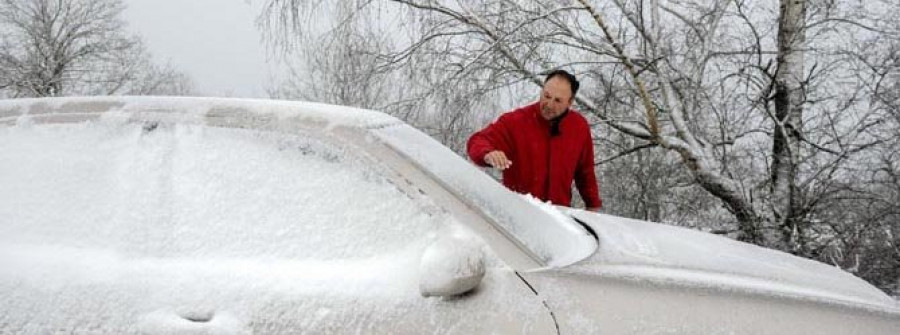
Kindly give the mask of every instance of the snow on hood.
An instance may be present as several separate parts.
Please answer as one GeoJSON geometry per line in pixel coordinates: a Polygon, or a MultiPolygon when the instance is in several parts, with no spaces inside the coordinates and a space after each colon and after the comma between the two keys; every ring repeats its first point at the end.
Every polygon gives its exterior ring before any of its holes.
{"type": "Polygon", "coordinates": [[[671,283],[790,296],[825,301],[839,302],[883,308],[897,309],[896,302],[881,291],[864,281],[836,267],[773,250],[690,229],[601,214],[572,210],[570,214],[594,228],[599,238],[599,249],[593,256],[573,266],[573,271],[638,280],[671,283]]]}

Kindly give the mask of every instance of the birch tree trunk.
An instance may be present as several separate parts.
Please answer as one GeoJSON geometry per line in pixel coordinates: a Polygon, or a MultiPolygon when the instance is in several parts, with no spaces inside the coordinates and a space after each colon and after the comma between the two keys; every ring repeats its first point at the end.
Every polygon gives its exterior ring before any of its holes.
{"type": "Polygon", "coordinates": [[[804,61],[806,0],[781,0],[778,33],[778,45],[777,68],[775,78],[774,104],[775,108],[771,173],[772,204],[774,219],[780,230],[783,247],[796,247],[800,226],[796,217],[799,205],[797,185],[797,168],[800,151],[800,136],[802,129],[803,104],[805,103],[804,70],[804,61]]]}

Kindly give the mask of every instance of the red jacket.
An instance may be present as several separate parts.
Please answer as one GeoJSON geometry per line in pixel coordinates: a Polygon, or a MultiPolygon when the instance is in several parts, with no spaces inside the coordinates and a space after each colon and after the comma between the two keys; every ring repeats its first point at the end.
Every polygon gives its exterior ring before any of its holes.
{"type": "Polygon", "coordinates": [[[594,170],[594,157],[593,144],[588,123],[585,118],[572,109],[561,116],[558,135],[551,137],[551,124],[540,115],[540,106],[537,102],[503,114],[493,123],[470,137],[467,147],[470,158],[479,166],[488,166],[484,159],[485,155],[494,150],[502,150],[512,162],[511,167],[503,171],[503,185],[517,192],[530,194],[544,201],[548,200],[557,205],[570,206],[571,200],[571,185],[574,180],[581,196],[584,200],[587,207],[601,207],[602,203],[599,194],[599,188],[594,170]]]}

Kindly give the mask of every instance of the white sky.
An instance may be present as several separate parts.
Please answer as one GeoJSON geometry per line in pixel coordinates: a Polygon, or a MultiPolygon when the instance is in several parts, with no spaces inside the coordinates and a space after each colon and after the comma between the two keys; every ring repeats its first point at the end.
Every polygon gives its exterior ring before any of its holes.
{"type": "Polygon", "coordinates": [[[254,21],[262,0],[214,0],[125,0],[127,7],[124,17],[132,31],[140,35],[157,62],[168,63],[189,74],[193,78],[197,95],[235,97],[266,97],[265,88],[270,86],[271,66],[267,65],[266,51],[254,21]]]}

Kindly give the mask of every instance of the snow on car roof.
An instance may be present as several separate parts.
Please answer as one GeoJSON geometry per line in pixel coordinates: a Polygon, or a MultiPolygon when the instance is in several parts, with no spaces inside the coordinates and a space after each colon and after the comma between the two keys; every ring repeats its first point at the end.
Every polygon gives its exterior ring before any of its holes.
{"type": "Polygon", "coordinates": [[[193,119],[199,124],[223,116],[252,114],[252,118],[262,121],[277,121],[282,124],[298,121],[308,124],[321,123],[327,127],[343,126],[365,128],[376,128],[393,124],[400,124],[402,121],[383,113],[357,108],[316,103],[291,101],[192,97],[65,97],[48,99],[22,99],[0,100],[0,123],[13,124],[29,117],[63,117],[67,115],[100,113],[107,117],[123,114],[139,112],[157,112],[165,114],[175,114],[182,122],[193,119]]]}

